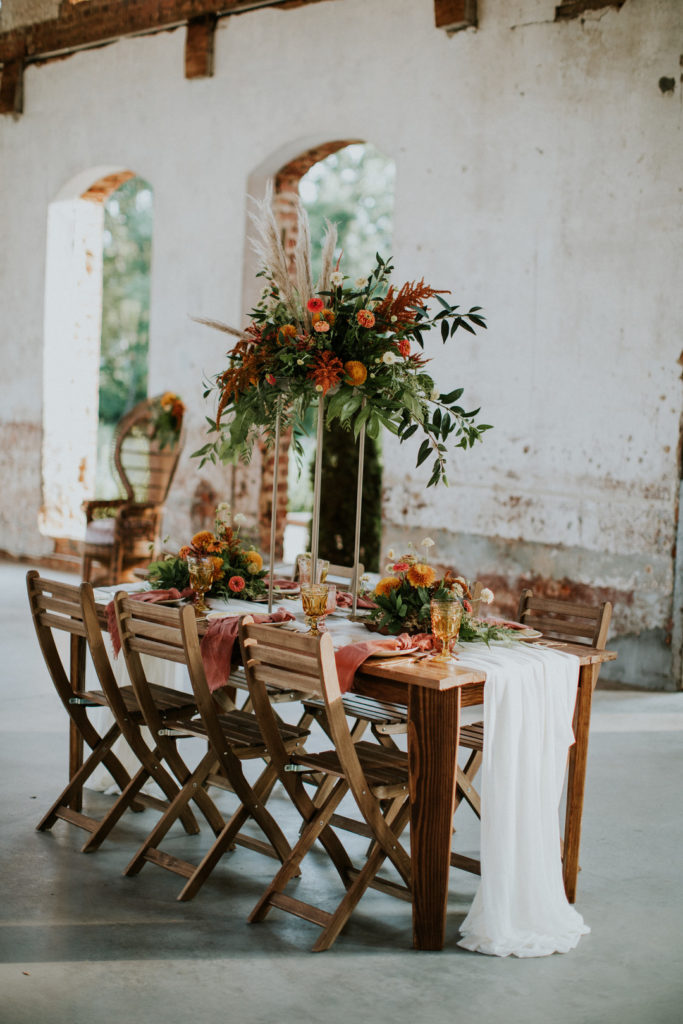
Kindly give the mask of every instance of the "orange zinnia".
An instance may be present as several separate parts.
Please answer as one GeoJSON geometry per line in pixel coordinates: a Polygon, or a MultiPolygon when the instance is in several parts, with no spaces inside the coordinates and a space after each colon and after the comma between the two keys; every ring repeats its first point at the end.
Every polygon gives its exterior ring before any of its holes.
{"type": "Polygon", "coordinates": [[[401,580],[395,577],[387,577],[380,579],[375,588],[375,593],[381,596],[387,597],[392,590],[400,586],[401,580]]]}
{"type": "Polygon", "coordinates": [[[413,587],[429,587],[435,581],[436,575],[434,569],[429,565],[422,563],[416,563],[410,567],[407,573],[407,579],[413,587]]]}
{"type": "Polygon", "coordinates": [[[224,569],[223,560],[219,557],[212,557],[211,561],[213,565],[213,579],[214,581],[218,580],[222,578],[224,574],[224,569]]]}

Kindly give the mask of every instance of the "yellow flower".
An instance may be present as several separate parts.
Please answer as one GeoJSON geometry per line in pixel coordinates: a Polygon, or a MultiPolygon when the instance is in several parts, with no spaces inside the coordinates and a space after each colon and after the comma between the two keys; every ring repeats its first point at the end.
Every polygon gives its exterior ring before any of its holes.
{"type": "Polygon", "coordinates": [[[388,596],[391,590],[395,589],[400,586],[401,580],[395,577],[385,577],[380,579],[375,588],[375,593],[381,596],[388,596]]]}
{"type": "Polygon", "coordinates": [[[352,360],[344,363],[344,369],[353,386],[359,386],[363,384],[367,378],[367,369],[363,363],[359,361],[352,360]]]}
{"type": "Polygon", "coordinates": [[[410,567],[407,573],[408,580],[413,587],[429,587],[435,581],[436,575],[434,569],[429,565],[422,563],[416,563],[410,567]]]}
{"type": "Polygon", "coordinates": [[[161,396],[160,403],[161,407],[166,411],[168,411],[172,408],[178,397],[175,393],[170,392],[166,392],[161,396]]]}
{"type": "Polygon", "coordinates": [[[335,313],[330,309],[324,308],[318,312],[313,313],[312,318],[313,323],[324,322],[333,325],[335,321],[335,313]]]}
{"type": "Polygon", "coordinates": [[[260,571],[263,565],[263,558],[256,550],[250,550],[246,553],[247,561],[247,569],[250,574],[254,574],[260,571]]]}
{"type": "Polygon", "coordinates": [[[296,337],[297,329],[293,324],[286,324],[280,328],[278,332],[278,343],[281,344],[292,338],[296,337]]]}

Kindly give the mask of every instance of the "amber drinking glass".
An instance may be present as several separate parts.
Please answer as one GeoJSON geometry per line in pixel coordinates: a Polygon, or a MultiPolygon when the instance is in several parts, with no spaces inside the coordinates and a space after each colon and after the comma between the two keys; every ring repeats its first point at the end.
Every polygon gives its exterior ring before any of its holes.
{"type": "Polygon", "coordinates": [[[310,627],[308,635],[321,635],[318,626],[318,621],[328,612],[328,594],[329,588],[327,584],[314,584],[309,583],[301,585],[301,592],[302,604],[307,623],[310,627]]]}
{"type": "Polygon", "coordinates": [[[461,603],[457,600],[443,600],[433,599],[430,603],[432,634],[441,642],[441,651],[435,655],[433,660],[448,663],[456,660],[450,652],[450,643],[458,637],[463,611],[461,603]]]}
{"type": "Polygon", "coordinates": [[[317,558],[316,576],[316,580],[312,581],[311,562],[311,554],[298,555],[297,564],[298,579],[301,584],[308,584],[312,582],[319,584],[325,583],[329,568],[329,560],[317,558]]]}
{"type": "Polygon", "coordinates": [[[199,614],[204,614],[210,610],[203,597],[211,587],[213,580],[214,564],[211,558],[205,558],[190,556],[187,558],[189,573],[190,585],[197,598],[194,610],[199,614]]]}

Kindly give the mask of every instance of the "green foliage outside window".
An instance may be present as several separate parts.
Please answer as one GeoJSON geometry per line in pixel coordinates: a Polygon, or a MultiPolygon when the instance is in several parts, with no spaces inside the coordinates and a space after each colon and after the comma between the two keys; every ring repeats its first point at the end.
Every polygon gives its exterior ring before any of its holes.
{"type": "Polygon", "coordinates": [[[101,423],[114,424],[131,408],[147,396],[151,250],[153,213],[151,187],[143,180],[136,177],[127,181],[109,197],[104,208],[102,328],[100,367],[99,417],[101,423]]]}

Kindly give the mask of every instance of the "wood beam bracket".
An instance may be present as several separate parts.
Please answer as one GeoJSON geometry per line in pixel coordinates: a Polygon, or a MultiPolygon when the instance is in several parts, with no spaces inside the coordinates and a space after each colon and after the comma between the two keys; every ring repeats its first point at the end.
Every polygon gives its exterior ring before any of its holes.
{"type": "Polygon", "coordinates": [[[468,28],[476,28],[478,23],[477,14],[477,0],[435,0],[435,26],[451,33],[468,28]]]}
{"type": "Polygon", "coordinates": [[[24,62],[22,56],[5,62],[0,73],[0,114],[7,114],[17,117],[23,112],[23,80],[24,62]]]}
{"type": "Polygon", "coordinates": [[[209,14],[196,18],[190,19],[187,24],[185,48],[185,78],[190,79],[212,77],[214,70],[214,45],[216,24],[218,20],[216,14],[209,14]]]}

